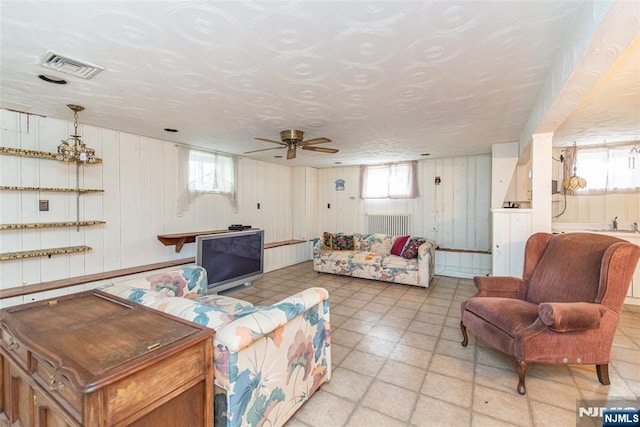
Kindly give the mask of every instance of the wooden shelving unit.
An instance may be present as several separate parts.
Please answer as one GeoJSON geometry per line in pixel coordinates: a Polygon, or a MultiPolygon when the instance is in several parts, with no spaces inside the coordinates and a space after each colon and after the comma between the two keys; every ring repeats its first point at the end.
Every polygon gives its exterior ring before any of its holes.
{"type": "Polygon", "coordinates": [[[68,188],[46,187],[39,187],[17,186],[0,186],[0,191],[32,191],[55,192],[61,192],[86,193],[93,193],[104,192],[104,189],[84,189],[68,188]]]}
{"type": "Polygon", "coordinates": [[[51,228],[69,227],[76,226],[90,226],[103,224],[107,223],[104,221],[72,221],[68,222],[59,222],[37,223],[9,224],[0,224],[0,230],[30,229],[51,228]]]}
{"type": "MultiPolygon", "coordinates": [[[[46,152],[33,150],[28,150],[9,147],[0,147],[0,154],[11,155],[23,157],[27,157],[43,159],[56,160],[57,153],[46,152]]],[[[101,163],[103,159],[97,158],[96,159],[95,163],[101,163]]]]}
{"type": "MultiPolygon", "coordinates": [[[[89,226],[105,224],[105,221],[80,221],[80,217],[79,198],[81,194],[102,192],[105,190],[97,189],[83,189],[79,188],[79,171],[80,163],[75,162],[76,178],[76,188],[37,187],[21,186],[0,186],[0,190],[7,191],[37,191],[64,192],[75,193],[76,197],[76,221],[70,221],[43,223],[5,224],[0,224],[0,230],[17,230],[68,227],[76,226],[78,230],[82,226],[89,226]]],[[[74,246],[34,250],[0,253],[0,261],[18,260],[26,258],[39,257],[83,252],[91,250],[93,248],[83,245],[78,246],[74,246]]],[[[54,160],[59,161],[56,153],[47,152],[8,147],[0,147],[0,154],[49,160],[54,160]]],[[[96,158],[92,164],[98,164],[102,163],[102,158],[96,158]]]]}
{"type": "Polygon", "coordinates": [[[90,250],[93,248],[83,245],[76,246],[53,248],[26,251],[12,252],[0,253],[0,261],[5,261],[22,259],[27,258],[40,257],[67,254],[85,252],[90,250]]]}

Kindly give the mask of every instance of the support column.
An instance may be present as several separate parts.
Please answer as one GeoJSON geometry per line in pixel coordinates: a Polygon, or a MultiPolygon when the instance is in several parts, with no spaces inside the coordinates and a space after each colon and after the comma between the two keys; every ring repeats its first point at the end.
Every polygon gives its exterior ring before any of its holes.
{"type": "Polygon", "coordinates": [[[532,135],[531,151],[532,181],[531,183],[532,215],[531,233],[540,232],[551,232],[552,206],[551,184],[552,180],[552,141],[553,133],[539,133],[532,135]]]}

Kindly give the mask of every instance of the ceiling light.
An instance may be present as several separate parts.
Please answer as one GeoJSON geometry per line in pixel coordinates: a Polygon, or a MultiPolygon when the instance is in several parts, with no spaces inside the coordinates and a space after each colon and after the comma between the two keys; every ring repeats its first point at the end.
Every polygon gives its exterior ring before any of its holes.
{"type": "Polygon", "coordinates": [[[428,156],[431,154],[429,153],[423,153],[419,155],[423,156],[428,156]]]}
{"type": "Polygon", "coordinates": [[[66,105],[74,112],[74,133],[67,139],[62,141],[62,142],[58,147],[58,153],[56,159],[68,162],[92,163],[96,163],[95,150],[86,146],[84,142],[80,138],[78,131],[78,112],[84,110],[84,107],[77,105],[70,104],[66,105]],[[71,140],[72,145],[68,144],[71,140]]]}
{"type": "Polygon", "coordinates": [[[39,76],[38,74],[38,78],[46,82],[63,85],[68,83],[66,80],[59,78],[53,76],[40,74],[39,76]]]}
{"type": "Polygon", "coordinates": [[[169,128],[165,128],[163,129],[167,132],[176,133],[179,131],[177,129],[169,128]]]}

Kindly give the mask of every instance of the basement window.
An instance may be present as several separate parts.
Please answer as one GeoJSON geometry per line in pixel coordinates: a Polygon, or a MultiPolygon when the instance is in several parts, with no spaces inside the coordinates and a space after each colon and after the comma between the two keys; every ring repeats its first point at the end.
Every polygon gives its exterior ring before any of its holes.
{"type": "Polygon", "coordinates": [[[415,198],[419,197],[419,193],[417,181],[417,161],[405,162],[376,165],[367,165],[361,166],[361,190],[360,199],[400,199],[415,198]]]}
{"type": "Polygon", "coordinates": [[[182,216],[193,202],[199,197],[206,194],[215,194],[220,195],[228,199],[234,211],[237,211],[236,173],[237,167],[237,157],[221,153],[198,150],[184,146],[179,146],[178,153],[178,216],[182,216]]]}
{"type": "Polygon", "coordinates": [[[640,192],[640,147],[633,144],[619,144],[614,145],[590,147],[579,147],[576,152],[577,175],[583,177],[586,181],[586,188],[577,190],[575,194],[633,193],[640,192]]]}
{"type": "Polygon", "coordinates": [[[189,157],[189,190],[194,192],[215,193],[231,193],[235,191],[235,175],[234,160],[231,156],[194,150],[190,150],[189,157]]]}

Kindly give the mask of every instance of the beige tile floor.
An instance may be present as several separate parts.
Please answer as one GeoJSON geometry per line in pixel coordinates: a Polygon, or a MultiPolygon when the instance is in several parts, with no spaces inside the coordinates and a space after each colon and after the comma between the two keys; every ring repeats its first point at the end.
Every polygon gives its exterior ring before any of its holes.
{"type": "Polygon", "coordinates": [[[332,336],[332,377],[287,423],[287,427],[310,426],[390,426],[576,426],[576,399],[613,399],[617,397],[637,401],[640,397],[640,306],[625,306],[615,339],[609,367],[611,386],[599,385],[594,366],[532,365],[527,375],[527,395],[521,396],[516,392],[517,376],[513,359],[487,347],[470,335],[469,347],[460,346],[459,304],[474,293],[472,280],[436,276],[428,289],[313,272],[311,261],[265,274],[251,286],[228,294],[260,305],[270,304],[303,289],[313,286],[325,287],[330,293],[332,336]]]}

